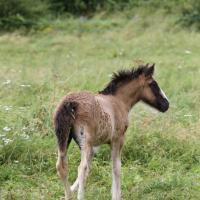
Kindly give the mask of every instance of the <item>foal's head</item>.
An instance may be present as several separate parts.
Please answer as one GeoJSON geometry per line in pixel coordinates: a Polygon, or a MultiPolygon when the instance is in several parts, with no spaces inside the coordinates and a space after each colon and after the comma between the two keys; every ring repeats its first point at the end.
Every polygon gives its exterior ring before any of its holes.
{"type": "Polygon", "coordinates": [[[152,65],[146,64],[148,65],[142,65],[135,69],[134,68],[130,70],[122,70],[117,73],[114,73],[112,79],[105,88],[101,91],[98,93],[105,95],[112,95],[120,97],[127,105],[128,103],[130,108],[131,107],[136,103],[141,100],[151,106],[162,112],[163,112],[167,111],[169,107],[169,103],[164,93],[159,87],[157,83],[154,79],[153,77],[154,69],[154,64],[152,65]]]}
{"type": "Polygon", "coordinates": [[[154,70],[154,64],[150,66],[147,64],[143,71],[142,78],[140,79],[143,79],[143,86],[142,88],[140,97],[142,101],[151,106],[155,108],[161,112],[163,112],[167,111],[169,107],[169,103],[167,98],[165,94],[162,90],[158,85],[158,83],[154,80],[153,76],[154,70]]]}

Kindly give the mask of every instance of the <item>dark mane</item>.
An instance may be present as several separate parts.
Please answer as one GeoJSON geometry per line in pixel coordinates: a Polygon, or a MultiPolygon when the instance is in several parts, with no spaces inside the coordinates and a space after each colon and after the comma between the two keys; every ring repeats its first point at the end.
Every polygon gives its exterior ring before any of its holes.
{"type": "Polygon", "coordinates": [[[146,65],[141,65],[137,68],[133,68],[129,70],[121,70],[116,73],[113,73],[112,79],[111,80],[105,88],[101,91],[99,91],[99,94],[109,95],[110,94],[115,94],[115,93],[119,87],[120,86],[123,84],[128,82],[139,77],[139,75],[140,75],[148,68],[148,64],[146,65]]]}

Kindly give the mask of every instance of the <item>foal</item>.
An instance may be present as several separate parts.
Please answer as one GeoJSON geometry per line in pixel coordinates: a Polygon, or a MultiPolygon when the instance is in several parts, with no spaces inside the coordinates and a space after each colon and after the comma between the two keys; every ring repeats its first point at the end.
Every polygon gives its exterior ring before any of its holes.
{"type": "Polygon", "coordinates": [[[169,103],[164,93],[159,87],[157,83],[153,78],[154,68],[154,64],[150,66],[148,64],[140,66],[136,69],[122,71],[113,74],[113,78],[112,79],[105,89],[96,94],[85,92],[72,93],[64,97],[56,109],[54,116],[54,120],[55,130],[58,142],[58,158],[56,166],[58,174],[64,184],[65,190],[65,199],[67,200],[71,198],[71,192],[78,190],[77,200],[82,200],[84,197],[84,186],[89,170],[94,148],[102,144],[109,144],[111,148],[113,177],[112,184],[112,200],[120,200],[121,198],[120,185],[121,151],[124,141],[125,132],[128,126],[128,114],[132,107],[140,100],[162,112],[168,111],[169,103]],[[67,172],[68,168],[65,159],[67,149],[72,138],[74,139],[81,149],[81,161],[78,170],[78,176],[74,184],[70,187],[67,176],[67,172]]]}

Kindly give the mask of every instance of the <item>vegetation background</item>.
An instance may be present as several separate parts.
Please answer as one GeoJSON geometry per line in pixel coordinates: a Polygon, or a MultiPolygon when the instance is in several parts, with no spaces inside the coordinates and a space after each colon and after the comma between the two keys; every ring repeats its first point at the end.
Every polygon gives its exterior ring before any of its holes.
{"type": "MultiPolygon", "coordinates": [[[[147,200],[190,200],[198,200],[200,196],[200,88],[199,80],[200,72],[199,64],[200,44],[200,0],[109,0],[33,0],[0,0],[0,145],[0,199],[12,200],[17,199],[60,199],[63,195],[63,187],[56,174],[55,166],[56,160],[56,141],[52,125],[52,114],[55,106],[61,97],[71,91],[88,90],[95,92],[103,88],[110,78],[113,71],[124,68],[128,68],[143,63],[156,63],[156,78],[170,100],[170,109],[166,114],[162,114],[142,104],[136,105],[131,113],[130,126],[126,134],[126,140],[122,155],[122,196],[124,200],[142,199],[147,200]]],[[[86,189],[86,200],[96,199],[103,200],[111,199],[111,169],[109,148],[105,144],[94,158],[86,189]]],[[[80,161],[79,150],[73,142],[69,149],[70,183],[74,181],[77,175],[77,167],[80,161]]]]}

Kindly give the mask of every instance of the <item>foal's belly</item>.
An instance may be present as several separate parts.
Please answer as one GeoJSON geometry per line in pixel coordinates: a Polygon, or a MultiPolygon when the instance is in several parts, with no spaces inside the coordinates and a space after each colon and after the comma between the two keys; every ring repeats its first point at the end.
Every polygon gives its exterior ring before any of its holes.
{"type": "Polygon", "coordinates": [[[109,114],[104,112],[105,113],[101,113],[102,115],[100,119],[99,119],[97,123],[96,128],[94,139],[94,141],[93,141],[95,146],[98,145],[108,143],[110,143],[112,134],[112,129],[111,120],[109,114]]]}
{"type": "Polygon", "coordinates": [[[111,139],[111,129],[101,126],[103,127],[99,127],[97,133],[96,131],[94,142],[93,140],[94,146],[98,146],[98,145],[110,143],[111,139]]]}

